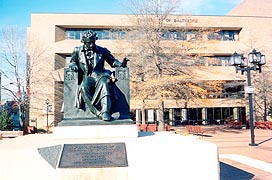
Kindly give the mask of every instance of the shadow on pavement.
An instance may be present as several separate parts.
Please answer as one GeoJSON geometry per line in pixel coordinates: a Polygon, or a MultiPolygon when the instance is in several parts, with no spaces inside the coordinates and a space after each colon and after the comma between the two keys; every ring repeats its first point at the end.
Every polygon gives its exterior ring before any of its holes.
{"type": "Polygon", "coordinates": [[[251,180],[254,176],[254,174],[252,174],[246,171],[242,170],[238,168],[222,162],[220,162],[220,180],[251,180]]]}
{"type": "Polygon", "coordinates": [[[138,137],[152,136],[156,134],[153,132],[138,132],[138,137]]]}
{"type": "Polygon", "coordinates": [[[268,138],[270,139],[267,139],[261,142],[257,143],[257,145],[259,145],[268,141],[272,140],[272,138],[268,138]]]}

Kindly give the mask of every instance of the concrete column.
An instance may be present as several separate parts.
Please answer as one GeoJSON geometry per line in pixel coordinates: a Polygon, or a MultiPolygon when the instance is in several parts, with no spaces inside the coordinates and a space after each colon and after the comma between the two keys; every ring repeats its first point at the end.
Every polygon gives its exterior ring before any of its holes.
{"type": "Polygon", "coordinates": [[[142,113],[141,124],[145,124],[145,111],[144,107],[141,111],[142,113]]]}
{"type": "Polygon", "coordinates": [[[183,120],[187,120],[187,109],[182,109],[181,114],[182,121],[183,120]]]}
{"type": "Polygon", "coordinates": [[[201,112],[202,110],[202,123],[203,125],[207,124],[207,108],[202,108],[201,112]]]}
{"type": "Polygon", "coordinates": [[[139,112],[142,112],[138,109],[136,109],[136,122],[137,124],[141,124],[141,115],[140,117],[141,113],[139,112]]]}
{"type": "Polygon", "coordinates": [[[175,125],[173,121],[173,109],[171,109],[173,108],[169,109],[169,121],[170,125],[175,125]]]}
{"type": "MultiPolygon", "coordinates": [[[[154,120],[154,111],[152,108],[151,110],[147,110],[148,116],[147,115],[148,119],[148,122],[154,122],[155,118],[154,120]]],[[[158,113],[157,112],[157,114],[158,114],[158,113]]]]}
{"type": "Polygon", "coordinates": [[[239,108],[234,108],[233,111],[233,117],[235,120],[239,120],[239,113],[237,112],[239,112],[238,109],[239,108]]]}
{"type": "MultiPolygon", "coordinates": [[[[159,110],[157,109],[156,111],[155,109],[156,117],[155,121],[159,121],[161,117],[159,116],[161,116],[159,110]]],[[[155,118],[154,115],[153,118],[155,118]]]]}

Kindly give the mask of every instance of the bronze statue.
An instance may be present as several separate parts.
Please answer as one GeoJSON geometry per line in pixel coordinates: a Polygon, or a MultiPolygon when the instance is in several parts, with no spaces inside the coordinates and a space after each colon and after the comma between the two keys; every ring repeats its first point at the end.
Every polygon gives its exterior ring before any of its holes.
{"type": "Polygon", "coordinates": [[[90,111],[98,117],[105,121],[110,121],[113,119],[110,114],[111,103],[112,99],[115,99],[114,86],[111,76],[111,71],[105,69],[104,65],[105,61],[112,67],[126,67],[128,59],[124,58],[124,62],[121,62],[115,58],[107,48],[101,47],[95,44],[96,40],[98,39],[96,33],[92,31],[88,31],[82,35],[81,43],[85,43],[81,46],[75,47],[71,57],[69,68],[73,71],[78,72],[78,84],[76,100],[76,104],[77,108],[81,108],[82,103],[85,102],[90,111]]]}

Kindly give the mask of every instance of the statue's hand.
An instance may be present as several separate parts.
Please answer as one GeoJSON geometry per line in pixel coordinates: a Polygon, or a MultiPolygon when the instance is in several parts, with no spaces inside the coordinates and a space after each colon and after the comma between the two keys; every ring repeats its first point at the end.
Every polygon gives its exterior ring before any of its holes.
{"type": "Polygon", "coordinates": [[[69,66],[69,68],[73,71],[78,72],[78,66],[74,63],[70,63],[69,66]]]}
{"type": "Polygon", "coordinates": [[[121,65],[123,67],[127,67],[127,63],[129,60],[126,56],[123,60],[123,61],[121,65]]]}

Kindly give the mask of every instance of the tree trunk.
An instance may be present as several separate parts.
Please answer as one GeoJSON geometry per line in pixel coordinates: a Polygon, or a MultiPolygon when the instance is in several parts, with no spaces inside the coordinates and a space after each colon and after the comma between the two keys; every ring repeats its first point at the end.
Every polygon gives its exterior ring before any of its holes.
{"type": "Polygon", "coordinates": [[[264,99],[264,121],[267,121],[267,107],[266,98],[266,94],[265,92],[264,99]]]}
{"type": "Polygon", "coordinates": [[[161,100],[160,105],[158,111],[158,124],[159,122],[158,127],[158,131],[164,131],[165,129],[165,125],[163,113],[164,113],[164,102],[165,101],[161,100]]]}
{"type": "Polygon", "coordinates": [[[20,104],[18,104],[18,108],[19,118],[20,128],[23,128],[23,124],[22,115],[22,110],[20,104]]]}

